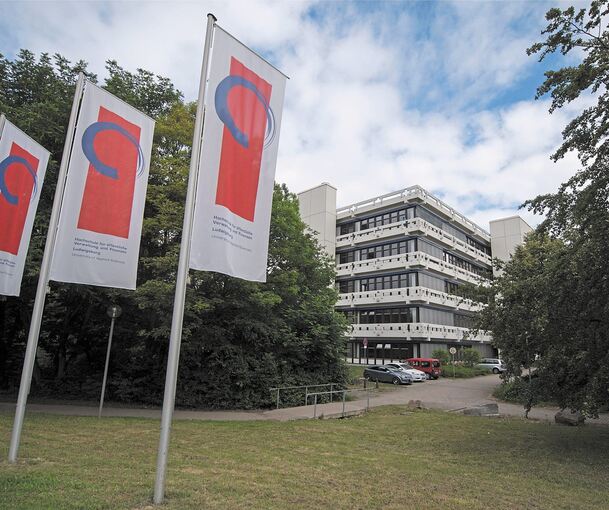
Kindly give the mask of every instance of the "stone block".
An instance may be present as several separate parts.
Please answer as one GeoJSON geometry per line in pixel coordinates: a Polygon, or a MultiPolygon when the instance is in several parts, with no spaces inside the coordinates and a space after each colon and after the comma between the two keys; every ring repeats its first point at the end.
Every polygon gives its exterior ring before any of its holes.
{"type": "Polygon", "coordinates": [[[579,412],[572,412],[568,410],[563,410],[555,413],[555,422],[559,424],[563,424],[573,426],[578,426],[583,425],[585,421],[585,417],[579,412]]]}

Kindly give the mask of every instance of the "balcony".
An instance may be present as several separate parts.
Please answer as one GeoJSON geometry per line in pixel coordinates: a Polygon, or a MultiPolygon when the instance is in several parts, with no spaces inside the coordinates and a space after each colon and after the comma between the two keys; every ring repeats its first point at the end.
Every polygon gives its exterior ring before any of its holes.
{"type": "Polygon", "coordinates": [[[406,236],[419,234],[434,239],[445,246],[463,254],[467,255],[478,261],[490,266],[492,262],[491,257],[485,253],[477,249],[456,237],[420,218],[416,218],[347,234],[341,235],[336,237],[336,248],[339,248],[379,240],[389,240],[406,236]]]}
{"type": "Polygon", "coordinates": [[[445,326],[433,324],[417,323],[388,323],[386,324],[353,324],[351,331],[345,335],[351,338],[366,338],[370,339],[379,338],[399,338],[407,340],[411,340],[420,339],[428,341],[434,340],[453,341],[460,341],[464,340],[482,342],[490,342],[493,337],[485,332],[481,332],[477,335],[469,335],[469,329],[450,326],[445,326]]]}
{"type": "Polygon", "coordinates": [[[339,264],[335,267],[337,276],[352,276],[362,274],[380,272],[387,270],[396,270],[422,268],[469,283],[478,284],[484,279],[476,274],[422,252],[413,252],[393,256],[383,257],[349,263],[339,264]]]}
{"type": "Polygon", "coordinates": [[[477,225],[436,197],[419,186],[415,185],[410,187],[337,209],[337,219],[352,218],[367,213],[391,206],[403,203],[424,203],[459,225],[468,231],[490,242],[490,236],[488,232],[477,225]]]}
{"type": "Polygon", "coordinates": [[[480,304],[464,298],[424,287],[410,287],[389,289],[340,294],[336,306],[341,307],[353,307],[361,305],[382,304],[434,304],[467,311],[478,311],[483,307],[480,304]]]}

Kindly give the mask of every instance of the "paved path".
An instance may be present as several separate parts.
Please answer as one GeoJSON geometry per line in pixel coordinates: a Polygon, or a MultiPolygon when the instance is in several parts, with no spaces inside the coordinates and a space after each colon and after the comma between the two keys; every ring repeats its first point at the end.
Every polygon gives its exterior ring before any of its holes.
{"type": "MultiPolygon", "coordinates": [[[[500,383],[499,376],[490,375],[468,379],[442,379],[414,384],[410,386],[397,388],[393,391],[385,391],[372,394],[368,402],[365,398],[346,402],[344,410],[346,414],[358,414],[365,410],[368,404],[372,407],[388,405],[406,405],[412,400],[420,400],[424,408],[458,411],[466,407],[497,401],[492,396],[493,388],[500,383]]],[[[241,421],[254,420],[271,420],[284,421],[313,418],[315,412],[317,417],[337,417],[342,415],[343,409],[342,402],[318,405],[316,411],[313,405],[281,409],[249,411],[212,411],[176,410],[174,414],[175,419],[208,420],[237,420],[241,421]]],[[[50,414],[85,416],[97,416],[97,406],[57,404],[31,404],[27,408],[28,412],[42,412],[50,414]]],[[[161,413],[160,409],[139,409],[116,407],[104,407],[103,416],[147,418],[160,419],[161,413]]],[[[552,421],[557,408],[534,408],[528,416],[533,419],[552,421]]],[[[510,404],[499,403],[499,411],[501,415],[524,417],[524,412],[522,406],[510,404]]],[[[0,413],[14,413],[14,403],[0,403],[0,413]]],[[[596,420],[587,420],[587,423],[609,425],[609,415],[605,414],[596,420]]]]}

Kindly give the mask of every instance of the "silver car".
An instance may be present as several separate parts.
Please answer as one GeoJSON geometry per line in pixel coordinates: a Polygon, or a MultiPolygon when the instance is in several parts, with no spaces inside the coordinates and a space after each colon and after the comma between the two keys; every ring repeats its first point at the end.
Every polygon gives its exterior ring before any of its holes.
{"type": "Polygon", "coordinates": [[[411,376],[413,382],[421,382],[426,381],[427,377],[425,373],[419,370],[415,369],[407,363],[388,363],[384,366],[392,367],[401,371],[405,372],[411,376]]]}
{"type": "Polygon", "coordinates": [[[503,363],[503,361],[497,358],[483,358],[477,365],[477,367],[487,369],[491,371],[495,374],[504,373],[507,369],[503,363]]]}

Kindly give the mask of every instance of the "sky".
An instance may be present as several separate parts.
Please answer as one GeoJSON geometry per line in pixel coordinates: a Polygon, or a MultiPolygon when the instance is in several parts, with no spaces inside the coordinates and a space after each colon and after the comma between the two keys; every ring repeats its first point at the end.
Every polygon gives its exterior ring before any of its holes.
{"type": "Polygon", "coordinates": [[[387,2],[230,0],[218,2],[131,2],[0,1],[0,53],[12,60],[20,48],[62,55],[73,61],[83,59],[103,80],[105,60],[112,59],[131,72],[140,67],[169,78],[189,101],[197,97],[207,11],[215,14],[219,24],[288,75],[276,178],[297,193],[326,181],[336,187],[339,207],[418,184],[488,230],[488,220],[519,214],[534,227],[541,219],[518,206],[534,196],[552,192],[578,169],[577,158],[572,154],[555,164],[549,156],[560,145],[562,128],[585,106],[585,98],[550,115],[548,97],[534,100],[545,71],[576,63],[576,57],[553,57],[541,63],[525,49],[542,38],[545,11],[556,5],[566,8],[570,3],[535,1],[397,1],[387,2]]]}

